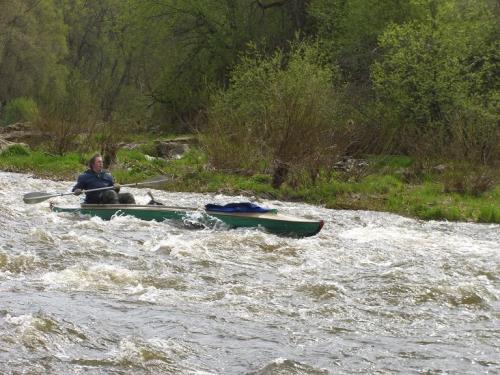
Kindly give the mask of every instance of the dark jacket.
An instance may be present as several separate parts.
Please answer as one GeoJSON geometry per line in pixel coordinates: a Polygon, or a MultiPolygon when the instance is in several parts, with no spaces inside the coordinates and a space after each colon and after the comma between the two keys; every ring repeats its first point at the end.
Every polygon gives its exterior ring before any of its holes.
{"type": "MultiPolygon", "coordinates": [[[[73,187],[72,191],[79,189],[86,190],[112,186],[114,185],[114,181],[112,176],[107,172],[103,171],[99,173],[96,173],[90,169],[79,175],[76,185],[73,187]]],[[[102,191],[97,191],[95,192],[86,193],[85,203],[94,204],[100,203],[100,198],[102,191]]]]}

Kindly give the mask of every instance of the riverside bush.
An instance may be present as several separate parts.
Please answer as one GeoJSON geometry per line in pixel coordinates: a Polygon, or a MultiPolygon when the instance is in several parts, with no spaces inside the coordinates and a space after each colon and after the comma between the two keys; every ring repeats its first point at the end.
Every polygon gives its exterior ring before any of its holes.
{"type": "Polygon", "coordinates": [[[203,133],[202,142],[207,152],[210,162],[217,168],[237,170],[244,169],[254,173],[273,171],[273,185],[276,189],[285,181],[291,169],[308,170],[312,178],[323,167],[330,165],[335,156],[344,153],[340,142],[342,129],[335,120],[338,116],[338,108],[332,85],[336,73],[325,62],[316,45],[303,42],[294,42],[288,55],[280,50],[270,57],[264,56],[254,49],[252,53],[243,57],[232,73],[229,88],[216,93],[210,106],[208,126],[203,133]]]}
{"type": "Polygon", "coordinates": [[[33,99],[24,97],[18,97],[8,102],[5,107],[4,112],[3,119],[3,123],[6,125],[12,124],[18,122],[32,122],[36,121],[39,117],[39,112],[37,104],[33,99]]]}
{"type": "Polygon", "coordinates": [[[2,156],[27,156],[31,153],[30,149],[26,146],[22,144],[12,144],[3,150],[1,153],[2,156]]]}
{"type": "Polygon", "coordinates": [[[474,170],[472,167],[466,166],[458,167],[454,166],[441,177],[443,184],[443,191],[446,193],[451,193],[468,194],[474,196],[479,196],[485,193],[494,187],[498,176],[495,176],[493,171],[485,167],[478,167],[474,170]]]}
{"type": "Polygon", "coordinates": [[[497,208],[493,206],[485,206],[480,208],[480,211],[478,216],[478,220],[479,222],[490,223],[500,223],[500,210],[497,208]]]}
{"type": "Polygon", "coordinates": [[[380,56],[371,68],[371,76],[377,101],[382,109],[380,121],[388,134],[394,134],[392,138],[399,151],[410,154],[417,159],[440,158],[471,161],[475,163],[492,164],[500,157],[500,131],[498,125],[498,85],[495,80],[498,45],[497,30],[497,17],[486,1],[462,2],[443,0],[428,2],[414,2],[415,6],[420,7],[420,16],[409,22],[389,25],[379,38],[380,56]]]}

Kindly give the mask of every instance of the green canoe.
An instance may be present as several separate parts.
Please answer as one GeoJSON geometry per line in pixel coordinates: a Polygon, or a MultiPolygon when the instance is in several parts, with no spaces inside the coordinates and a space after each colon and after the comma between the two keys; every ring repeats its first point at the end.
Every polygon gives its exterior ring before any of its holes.
{"type": "MultiPolygon", "coordinates": [[[[220,212],[201,210],[205,217],[217,219],[226,224],[229,228],[248,227],[261,227],[272,233],[300,237],[312,236],[318,233],[322,228],[324,224],[323,220],[313,220],[295,217],[281,214],[274,210],[265,213],[229,212],[220,212]]],[[[105,220],[109,220],[115,215],[129,215],[144,220],[153,220],[157,221],[170,220],[184,221],[185,219],[189,219],[189,214],[199,211],[195,208],[181,207],[170,207],[159,205],[135,205],[113,204],[83,204],[79,207],[64,207],[52,204],[50,209],[55,212],[65,212],[76,213],[93,216],[97,216],[105,220]]]]}

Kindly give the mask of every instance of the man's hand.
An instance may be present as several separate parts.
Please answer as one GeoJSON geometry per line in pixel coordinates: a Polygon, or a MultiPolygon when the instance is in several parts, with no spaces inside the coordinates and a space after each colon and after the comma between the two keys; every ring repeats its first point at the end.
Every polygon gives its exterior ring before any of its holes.
{"type": "Polygon", "coordinates": [[[77,196],[82,194],[82,189],[75,189],[73,193],[77,196]]]}
{"type": "Polygon", "coordinates": [[[118,193],[119,193],[121,186],[118,184],[114,184],[113,186],[115,191],[118,193]]]}

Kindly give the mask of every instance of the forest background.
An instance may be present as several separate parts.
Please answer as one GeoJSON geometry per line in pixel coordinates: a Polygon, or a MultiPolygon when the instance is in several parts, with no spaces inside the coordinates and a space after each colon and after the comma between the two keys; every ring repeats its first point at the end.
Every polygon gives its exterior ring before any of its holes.
{"type": "Polygon", "coordinates": [[[0,0],[0,120],[3,125],[29,121],[43,136],[27,148],[12,148],[1,153],[0,168],[14,170],[50,170],[57,177],[80,170],[87,155],[97,150],[104,152],[122,180],[137,179],[150,172],[151,159],[139,163],[140,157],[119,149],[129,140],[152,140],[166,134],[193,134],[197,140],[196,148],[182,161],[167,163],[154,161],[154,169],[177,174],[177,183],[170,188],[205,191],[216,190],[244,191],[283,199],[299,199],[332,207],[383,209],[420,217],[500,222],[498,174],[500,157],[499,96],[499,0],[55,0],[0,0]],[[136,175],[130,166],[136,160],[136,175]]]}

